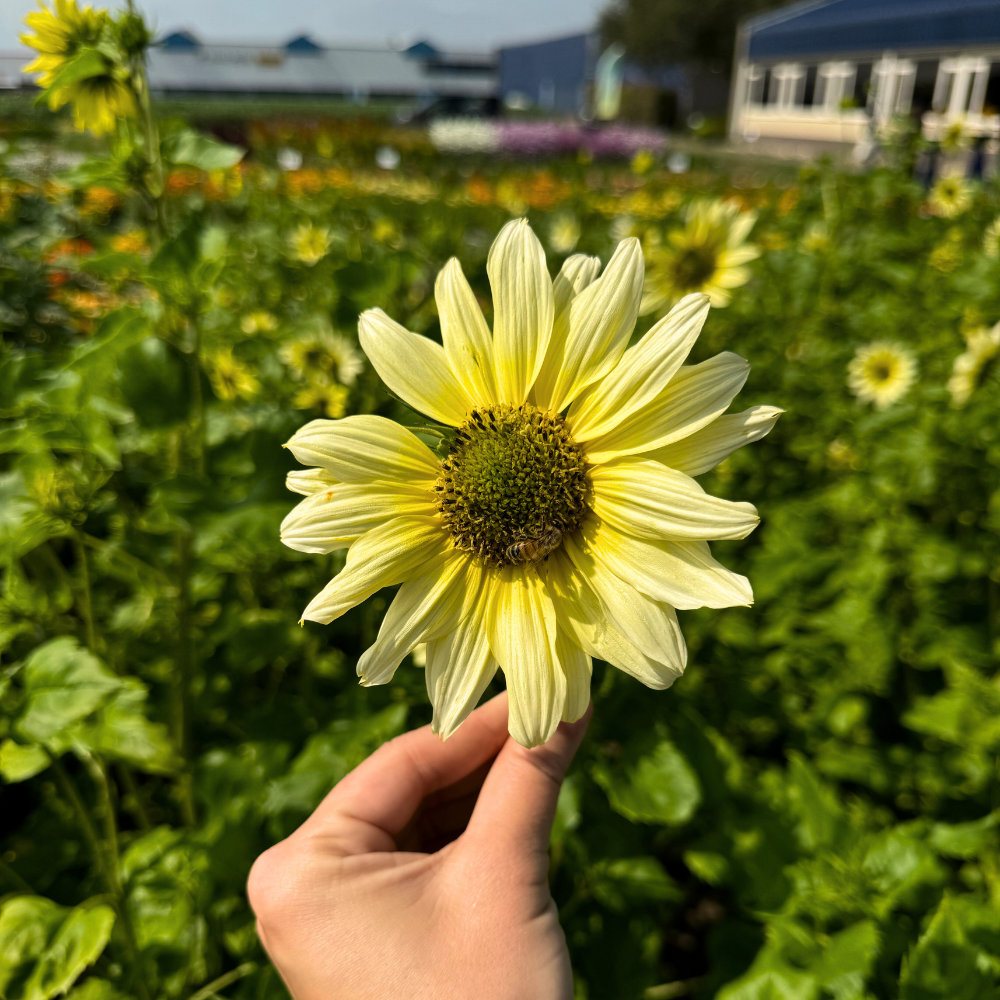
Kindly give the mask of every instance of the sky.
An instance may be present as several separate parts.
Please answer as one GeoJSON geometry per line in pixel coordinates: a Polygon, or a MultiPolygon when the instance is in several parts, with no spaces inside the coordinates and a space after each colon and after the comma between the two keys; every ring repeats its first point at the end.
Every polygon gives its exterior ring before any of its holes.
{"type": "MultiPolygon", "coordinates": [[[[606,0],[138,0],[138,6],[151,18],[159,33],[185,27],[208,41],[254,41],[276,43],[306,32],[323,41],[410,42],[426,38],[444,47],[487,51],[503,43],[538,40],[581,31],[592,27],[606,0]]],[[[18,48],[23,16],[37,6],[34,0],[0,0],[0,49],[18,48]]],[[[85,0],[93,6],[114,5],[114,0],[85,0]]]]}

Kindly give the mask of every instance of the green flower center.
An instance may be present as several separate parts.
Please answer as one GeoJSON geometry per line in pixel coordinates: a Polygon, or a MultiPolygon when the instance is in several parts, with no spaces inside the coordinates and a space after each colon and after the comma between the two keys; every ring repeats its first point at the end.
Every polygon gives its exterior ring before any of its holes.
{"type": "Polygon", "coordinates": [[[674,282],[677,288],[687,291],[700,290],[716,270],[718,261],[718,251],[716,247],[708,245],[697,245],[684,248],[676,256],[673,262],[674,282]]]}
{"type": "Polygon", "coordinates": [[[560,545],[564,536],[577,528],[586,513],[589,487],[584,449],[573,440],[561,416],[526,405],[519,407],[501,405],[472,411],[470,418],[456,433],[435,488],[439,510],[459,549],[475,553],[494,566],[541,561],[560,545]]]}

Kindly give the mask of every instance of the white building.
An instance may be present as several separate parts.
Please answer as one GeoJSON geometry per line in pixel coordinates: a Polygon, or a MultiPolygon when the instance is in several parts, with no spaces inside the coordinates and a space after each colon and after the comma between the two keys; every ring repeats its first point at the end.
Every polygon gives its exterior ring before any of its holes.
{"type": "Polygon", "coordinates": [[[898,114],[918,117],[928,138],[939,138],[947,127],[960,120],[967,135],[1000,138],[1000,0],[809,0],[745,22],[738,37],[731,98],[730,135],[735,138],[775,138],[854,144],[867,138],[870,123],[882,124],[898,114]]]}

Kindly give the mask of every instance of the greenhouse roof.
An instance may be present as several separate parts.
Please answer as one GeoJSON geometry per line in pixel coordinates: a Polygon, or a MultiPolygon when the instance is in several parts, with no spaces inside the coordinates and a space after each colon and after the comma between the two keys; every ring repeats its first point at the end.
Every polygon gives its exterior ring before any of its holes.
{"type": "Polygon", "coordinates": [[[749,56],[754,59],[787,58],[894,50],[962,48],[1000,43],[1000,0],[818,0],[808,1],[752,19],[746,25],[749,42],[749,56]]]}

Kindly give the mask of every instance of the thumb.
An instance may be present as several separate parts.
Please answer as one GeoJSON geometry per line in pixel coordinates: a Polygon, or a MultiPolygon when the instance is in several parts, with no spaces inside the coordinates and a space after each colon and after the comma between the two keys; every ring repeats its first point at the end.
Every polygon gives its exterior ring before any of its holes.
{"type": "Polygon", "coordinates": [[[504,859],[523,858],[534,866],[532,874],[544,878],[548,866],[547,851],[560,788],[567,770],[585,734],[593,709],[592,704],[579,722],[561,723],[549,742],[527,750],[509,737],[488,773],[462,841],[480,857],[485,854],[504,859]]]}

